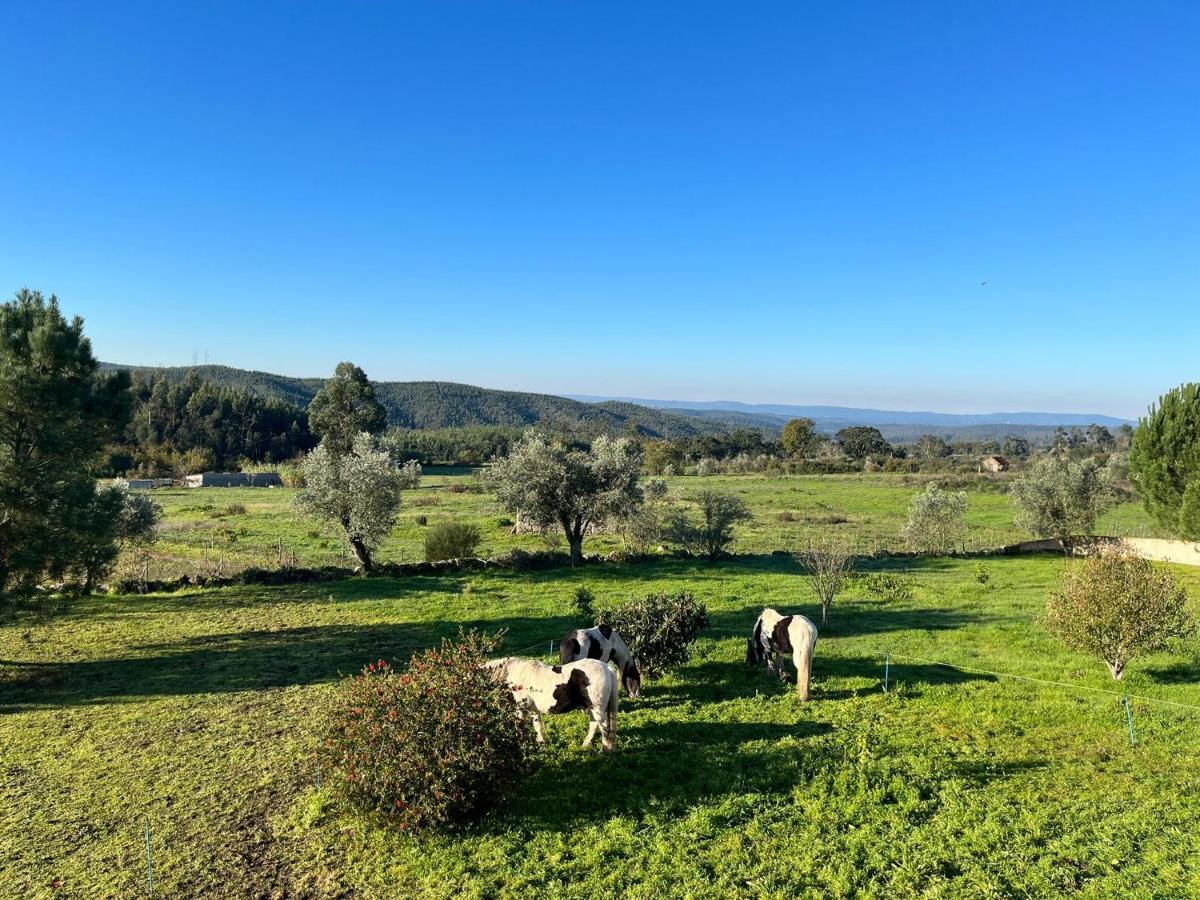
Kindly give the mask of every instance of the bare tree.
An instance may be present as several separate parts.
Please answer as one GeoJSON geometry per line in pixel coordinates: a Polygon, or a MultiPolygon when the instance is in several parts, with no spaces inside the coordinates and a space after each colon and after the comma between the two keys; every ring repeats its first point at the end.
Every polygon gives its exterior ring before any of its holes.
{"type": "Polygon", "coordinates": [[[804,567],[809,584],[821,605],[823,625],[827,624],[829,610],[836,596],[850,575],[854,555],[846,544],[830,536],[811,540],[808,546],[795,554],[797,561],[804,567]]]}

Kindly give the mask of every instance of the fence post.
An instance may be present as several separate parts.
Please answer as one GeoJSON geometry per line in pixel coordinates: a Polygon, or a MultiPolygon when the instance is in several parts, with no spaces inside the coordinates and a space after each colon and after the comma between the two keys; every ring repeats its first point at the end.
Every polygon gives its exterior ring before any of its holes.
{"type": "Polygon", "coordinates": [[[885,655],[885,672],[883,684],[883,692],[888,692],[889,687],[890,665],[890,654],[885,655]]]}
{"type": "Polygon", "coordinates": [[[144,828],[147,868],[147,874],[148,890],[151,895],[154,891],[153,874],[153,868],[151,844],[151,832],[149,819],[147,817],[144,824],[144,828]]]}
{"type": "Polygon", "coordinates": [[[1127,719],[1128,731],[1131,746],[1136,745],[1131,707],[1129,699],[1126,695],[1123,699],[1127,719]]]}

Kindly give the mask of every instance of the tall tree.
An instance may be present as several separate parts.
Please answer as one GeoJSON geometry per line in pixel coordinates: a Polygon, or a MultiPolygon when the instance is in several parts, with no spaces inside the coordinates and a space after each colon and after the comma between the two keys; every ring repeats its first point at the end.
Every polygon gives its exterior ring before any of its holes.
{"type": "Polygon", "coordinates": [[[643,501],[638,481],[643,458],[629,439],[597,438],[590,450],[575,449],[531,432],[515,445],[509,455],[493,463],[485,473],[485,479],[504,507],[540,527],[561,526],[569,545],[572,566],[582,564],[582,544],[589,528],[627,515],[643,501]]]}
{"type": "Polygon", "coordinates": [[[789,455],[797,457],[807,457],[815,450],[820,438],[816,430],[816,424],[814,420],[806,417],[792,419],[785,424],[782,431],[781,441],[784,449],[789,455]]]}
{"type": "Polygon", "coordinates": [[[377,434],[383,431],[387,424],[387,413],[376,397],[374,389],[363,370],[352,363],[343,361],[337,365],[334,375],[313,398],[308,409],[310,427],[319,436],[329,451],[335,454],[344,454],[350,451],[360,433],[377,434]]]}
{"type": "Polygon", "coordinates": [[[837,432],[836,439],[845,454],[854,459],[859,460],[873,454],[888,454],[892,453],[893,448],[883,437],[881,433],[877,428],[866,426],[850,426],[837,432]]]}
{"type": "Polygon", "coordinates": [[[1187,539],[1200,539],[1200,384],[1188,383],[1166,393],[1141,421],[1133,435],[1129,460],[1131,479],[1142,496],[1147,511],[1166,531],[1187,539]]]}
{"type": "Polygon", "coordinates": [[[79,515],[79,510],[98,501],[93,479],[104,446],[116,438],[128,419],[130,398],[128,373],[101,374],[79,316],[68,322],[61,313],[56,297],[44,298],[40,292],[23,289],[10,302],[0,305],[0,592],[30,589],[45,578],[62,576],[76,559],[76,551],[89,517],[79,515]]]}

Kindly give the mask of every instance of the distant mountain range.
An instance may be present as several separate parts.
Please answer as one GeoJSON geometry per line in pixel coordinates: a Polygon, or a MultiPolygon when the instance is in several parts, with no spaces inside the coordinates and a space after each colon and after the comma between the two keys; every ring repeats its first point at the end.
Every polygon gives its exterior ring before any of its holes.
{"type": "Polygon", "coordinates": [[[920,425],[954,428],[984,426],[1033,426],[1037,427],[1084,426],[1095,423],[1112,428],[1132,422],[1126,419],[1099,414],[1035,412],[1005,412],[978,414],[941,413],[925,411],[902,411],[819,405],[757,404],[734,401],[687,401],[579,395],[569,395],[574,399],[591,403],[615,400],[678,413],[718,418],[726,414],[737,414],[768,423],[780,425],[793,418],[804,417],[812,418],[821,430],[836,430],[849,425],[920,425]]]}
{"type": "MultiPolygon", "coordinates": [[[[373,382],[377,396],[387,411],[391,425],[422,429],[480,425],[527,426],[537,424],[583,434],[634,432],[659,439],[695,437],[743,428],[758,430],[768,437],[777,437],[789,418],[812,417],[821,431],[832,433],[851,425],[873,425],[891,442],[904,443],[924,434],[937,434],[952,440],[993,440],[1014,433],[1038,442],[1048,439],[1058,425],[1070,426],[1096,423],[1115,428],[1129,420],[1096,414],[1022,412],[1018,413],[956,414],[780,404],[752,404],[735,401],[675,401],[616,397],[566,396],[498,390],[448,382],[373,382]]],[[[179,380],[192,371],[210,382],[238,387],[305,407],[327,379],[294,377],[217,365],[186,367],[152,367],[105,363],[105,367],[127,369],[179,380]]]]}

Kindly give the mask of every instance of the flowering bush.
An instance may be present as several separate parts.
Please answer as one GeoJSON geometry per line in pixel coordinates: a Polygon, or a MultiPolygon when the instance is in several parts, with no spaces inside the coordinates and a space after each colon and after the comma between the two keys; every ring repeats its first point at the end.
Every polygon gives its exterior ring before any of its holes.
{"type": "Polygon", "coordinates": [[[620,633],[636,659],[642,672],[651,676],[658,676],[669,667],[686,662],[690,655],[690,645],[701,631],[709,626],[707,611],[703,603],[698,603],[691,593],[683,592],[675,595],[661,593],[627,601],[613,609],[601,612],[599,618],[620,633]]]}
{"type": "Polygon", "coordinates": [[[507,686],[493,680],[484,663],[495,643],[473,633],[414,655],[406,671],[398,672],[382,660],[371,664],[342,686],[321,751],[349,797],[358,804],[394,817],[402,828],[437,826],[472,819],[504,800],[532,768],[536,743],[528,720],[522,718],[507,686]]]}

